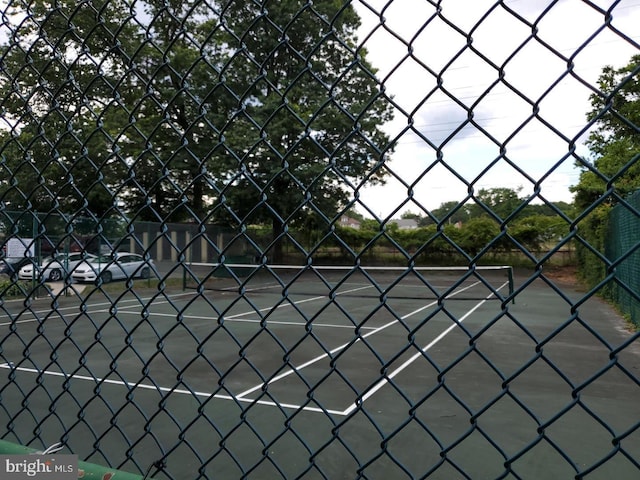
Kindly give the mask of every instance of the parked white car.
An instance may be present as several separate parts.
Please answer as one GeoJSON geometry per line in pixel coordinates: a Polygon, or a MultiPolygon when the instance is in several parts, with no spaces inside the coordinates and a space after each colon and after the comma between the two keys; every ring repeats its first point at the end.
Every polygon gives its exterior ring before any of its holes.
{"type": "Polygon", "coordinates": [[[18,277],[22,280],[41,279],[54,282],[59,281],[73,272],[75,267],[81,262],[95,258],[95,256],[91,254],[78,252],[80,253],[61,254],[55,257],[48,257],[44,259],[39,267],[36,267],[31,263],[24,266],[19,270],[18,277]]]}
{"type": "Polygon", "coordinates": [[[145,260],[144,257],[138,254],[126,252],[119,252],[112,255],[104,255],[93,258],[89,261],[82,262],[75,267],[72,273],[72,277],[75,281],[82,282],[94,282],[100,277],[103,283],[107,283],[115,279],[136,278],[149,278],[153,264],[153,260],[145,260]]]}

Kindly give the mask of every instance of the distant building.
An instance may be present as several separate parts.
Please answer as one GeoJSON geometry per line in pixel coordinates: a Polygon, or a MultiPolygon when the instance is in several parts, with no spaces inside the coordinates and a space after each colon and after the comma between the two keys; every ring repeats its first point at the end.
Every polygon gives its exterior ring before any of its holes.
{"type": "Polygon", "coordinates": [[[393,223],[397,224],[398,228],[401,229],[416,229],[418,228],[418,224],[416,220],[412,219],[408,218],[410,219],[397,219],[391,220],[390,224],[391,223],[393,223]]]}
{"type": "Polygon", "coordinates": [[[340,221],[340,226],[358,229],[360,228],[360,221],[358,220],[345,215],[344,215],[340,218],[339,223],[340,221]]]}

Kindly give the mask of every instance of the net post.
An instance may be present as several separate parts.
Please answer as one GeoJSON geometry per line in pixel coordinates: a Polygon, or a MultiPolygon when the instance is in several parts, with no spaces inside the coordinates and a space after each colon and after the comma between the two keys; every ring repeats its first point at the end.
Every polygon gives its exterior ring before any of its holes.
{"type": "Polygon", "coordinates": [[[187,288],[187,276],[186,271],[187,267],[183,262],[182,267],[182,291],[185,292],[187,288]]]}
{"type": "Polygon", "coordinates": [[[512,298],[510,303],[515,304],[515,298],[513,295],[515,290],[514,283],[513,267],[511,266],[507,266],[508,272],[508,288],[509,294],[512,298]]]}

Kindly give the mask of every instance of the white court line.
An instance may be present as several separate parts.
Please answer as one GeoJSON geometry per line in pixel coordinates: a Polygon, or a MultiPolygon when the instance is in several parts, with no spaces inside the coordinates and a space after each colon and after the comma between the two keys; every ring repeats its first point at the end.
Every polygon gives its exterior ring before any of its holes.
{"type": "MultiPolygon", "coordinates": [[[[333,349],[326,353],[312,359],[300,365],[291,367],[284,372],[267,381],[257,385],[239,394],[238,397],[241,398],[265,387],[288,376],[298,372],[303,369],[326,358],[335,353],[343,350],[351,345],[379,332],[428,308],[438,303],[438,299],[420,308],[377,328],[366,334],[355,339],[356,341],[348,342],[333,349]]],[[[451,294],[450,297],[457,295],[481,283],[478,281],[451,294]]]]}
{"type": "MultiPolygon", "coordinates": [[[[282,303],[274,307],[272,306],[263,308],[256,310],[252,310],[245,312],[227,316],[222,315],[225,321],[239,321],[238,318],[262,312],[276,310],[282,308],[292,307],[295,305],[326,299],[326,295],[323,295],[292,302],[287,299],[287,303],[282,303]]],[[[363,290],[372,287],[371,285],[351,289],[337,293],[336,296],[363,290]]],[[[186,318],[203,319],[211,319],[212,317],[197,316],[189,315],[182,315],[186,318]]],[[[149,312],[150,315],[165,316],[176,316],[173,314],[164,314],[149,312]]],[[[123,309],[122,313],[129,313],[136,314],[139,312],[128,312],[123,309]]],[[[100,310],[96,312],[107,312],[110,310],[100,310]]],[[[276,323],[278,322],[270,321],[270,323],[276,323]]]]}
{"type": "MultiPolygon", "coordinates": [[[[308,322],[282,321],[269,320],[266,322],[270,325],[304,326],[308,326],[308,322]]],[[[353,329],[356,325],[347,325],[324,323],[319,323],[315,321],[313,323],[313,327],[325,327],[349,329],[353,329]]],[[[245,323],[261,323],[265,321],[262,319],[244,319],[236,318],[230,319],[227,317],[224,322],[245,323]]],[[[192,315],[182,315],[182,318],[186,319],[203,320],[211,320],[212,316],[192,315]]],[[[168,317],[175,318],[176,314],[150,313],[151,316],[158,317],[168,317]]],[[[138,315],[140,312],[127,311],[123,311],[119,313],[138,315]]],[[[361,329],[368,330],[373,330],[377,327],[361,327],[361,329]]],[[[246,312],[243,316],[248,314],[246,312]]]]}
{"type": "MultiPolygon", "coordinates": [[[[30,319],[17,320],[0,323],[0,327],[5,326],[23,323],[28,323],[41,322],[44,318],[37,315],[42,315],[48,318],[57,317],[63,317],[62,313],[66,311],[73,311],[73,314],[84,314],[88,315],[98,313],[111,313],[111,308],[95,308],[103,306],[114,306],[109,302],[101,302],[94,304],[88,304],[88,309],[84,311],[78,310],[81,304],[72,306],[44,310],[44,309],[28,312],[34,317],[30,319]]],[[[141,301],[150,300],[155,297],[144,297],[140,299],[129,299],[123,300],[117,304],[117,313],[137,314],[140,312],[132,312],[125,310],[141,306],[141,301]],[[132,305],[122,305],[122,303],[129,303],[132,305]]],[[[225,317],[225,320],[241,321],[237,318],[265,311],[274,310],[273,306],[257,310],[253,310],[225,317]]],[[[310,298],[281,304],[274,308],[277,309],[314,301],[327,298],[324,296],[317,296],[310,298]]],[[[335,294],[339,295],[356,292],[368,288],[373,288],[370,285],[351,289],[335,294]]],[[[172,295],[171,298],[186,296],[193,296],[198,294],[190,292],[172,295]]],[[[171,303],[170,299],[155,301],[149,306],[162,304],[171,303]]],[[[165,316],[175,316],[175,314],[162,314],[150,312],[150,315],[165,316]]],[[[200,318],[204,319],[212,317],[201,317],[185,315],[186,318],[200,318]]],[[[19,315],[24,315],[27,311],[22,311],[19,315]]],[[[335,325],[337,328],[342,326],[335,325]]],[[[272,320],[271,323],[277,323],[272,320]]]]}
{"type": "MultiPolygon", "coordinates": [[[[455,323],[442,333],[428,345],[393,372],[386,379],[378,381],[367,394],[344,410],[336,410],[262,400],[247,399],[243,397],[272,383],[299,371],[345,348],[385,329],[436,304],[436,300],[382,326],[374,329],[370,332],[357,338],[354,342],[348,342],[324,354],[291,369],[236,396],[227,395],[158,386],[138,383],[133,384],[120,380],[112,380],[80,375],[71,375],[54,371],[32,369],[23,367],[16,367],[10,364],[0,364],[0,368],[39,374],[57,376],[67,379],[71,379],[124,386],[128,388],[140,388],[160,392],[193,395],[201,397],[235,401],[241,403],[257,404],[275,407],[345,416],[349,414],[371,396],[425,352],[447,335],[458,324],[455,323]]],[[[461,322],[474,312],[481,305],[487,301],[487,298],[473,308],[458,321],[461,322]]],[[[481,282],[477,282],[454,292],[450,297],[457,295],[481,282]]],[[[227,317],[227,319],[234,319],[257,312],[251,311],[227,317]]],[[[326,298],[325,295],[295,302],[297,304],[326,298]]],[[[368,286],[346,291],[340,293],[346,293],[372,287],[368,286]]],[[[294,305],[290,302],[286,304],[282,304],[275,308],[280,308],[294,305]]],[[[98,310],[96,311],[87,311],[82,313],[108,312],[110,310],[98,310]]],[[[139,299],[131,299],[135,306],[140,305],[139,299]]],[[[272,306],[258,311],[274,310],[272,306]]],[[[122,313],[135,313],[121,310],[122,313]]],[[[503,289],[506,283],[498,289],[503,289]]],[[[111,305],[105,301],[104,305],[111,305]]],[[[65,308],[77,308],[77,306],[65,308]]]]}
{"type": "MultiPolygon", "coordinates": [[[[249,293],[256,292],[269,289],[273,289],[279,287],[286,289],[288,284],[283,284],[275,282],[264,284],[258,287],[245,288],[242,293],[249,293]]],[[[225,293],[234,293],[238,294],[240,290],[241,285],[236,285],[238,286],[233,286],[219,289],[218,291],[225,293]]],[[[355,285],[359,285],[364,287],[362,288],[369,288],[373,286],[370,284],[351,282],[345,282],[340,284],[340,286],[355,285]]],[[[340,293],[346,293],[345,291],[340,293]]],[[[304,295],[301,292],[300,295],[304,295]]]]}
{"type": "MultiPolygon", "coordinates": [[[[287,307],[292,307],[299,304],[306,303],[319,300],[326,300],[326,294],[321,296],[317,296],[302,300],[292,302],[287,299],[287,303],[282,303],[274,308],[275,307],[268,307],[262,308],[258,310],[253,310],[246,312],[225,317],[225,320],[234,320],[239,317],[245,316],[261,312],[274,310],[287,307]]],[[[373,285],[369,285],[351,289],[336,293],[336,296],[342,295],[359,291],[364,290],[368,288],[373,288],[373,285]]]]}
{"type": "MultiPolygon", "coordinates": [[[[446,329],[437,337],[397,368],[380,380],[364,395],[342,412],[342,415],[348,415],[362,404],[384,386],[392,379],[400,373],[435,345],[461,323],[465,321],[468,317],[491,298],[493,293],[477,304],[464,315],[446,329]]],[[[507,282],[497,289],[498,291],[505,287],[509,283],[507,282]]]]}
{"type": "MultiPolygon", "coordinates": [[[[7,363],[0,364],[0,368],[45,375],[57,376],[67,379],[72,379],[123,386],[130,388],[140,388],[159,392],[174,393],[234,401],[242,403],[257,404],[275,407],[329,414],[340,415],[340,411],[322,408],[269,401],[265,400],[255,400],[235,396],[173,388],[137,383],[133,384],[120,380],[113,380],[80,375],[69,375],[60,372],[19,367],[7,363]]],[[[230,316],[226,318],[236,322],[252,320],[238,318],[255,313],[256,310],[230,316]]],[[[324,295],[298,301],[294,304],[304,303],[326,298],[324,295]]],[[[96,310],[88,310],[82,313],[90,313],[109,312],[109,309],[100,309],[96,310]]],[[[372,286],[351,289],[340,294],[355,292],[372,286]]],[[[140,302],[136,299],[131,299],[132,307],[139,306],[140,302]]],[[[275,308],[290,307],[294,305],[290,302],[278,306],[275,308]]],[[[134,312],[118,309],[119,313],[138,314],[134,312]]],[[[31,320],[24,320],[21,322],[34,322],[40,320],[35,318],[31,320]]],[[[274,310],[272,306],[258,311],[274,310]]],[[[56,310],[45,310],[41,313],[50,313],[56,310]]],[[[65,308],[78,309],[77,305],[65,308]]],[[[111,305],[108,301],[103,305],[111,305]]],[[[167,303],[168,299],[161,302],[167,303]]],[[[151,315],[159,315],[152,312],[151,315]]],[[[163,314],[173,316],[173,314],[163,314]]]]}
{"type": "Polygon", "coordinates": [[[118,386],[124,386],[130,389],[137,388],[166,393],[174,393],[186,395],[227,400],[231,400],[242,403],[258,404],[289,409],[300,410],[341,415],[339,411],[321,408],[261,400],[244,399],[228,395],[174,388],[164,387],[139,383],[132,384],[121,380],[113,380],[95,377],[80,375],[69,375],[61,372],[20,367],[16,367],[10,364],[5,363],[0,365],[1,368],[30,373],[60,377],[66,380],[74,380],[89,381],[98,384],[110,384],[118,386]]]}
{"type": "MultiPolygon", "coordinates": [[[[78,314],[109,313],[110,309],[95,308],[103,306],[113,306],[112,302],[101,302],[93,304],[85,304],[88,310],[82,311],[79,308],[83,303],[58,308],[42,309],[32,311],[22,310],[19,315],[24,315],[27,313],[34,317],[30,319],[19,320],[4,322],[0,322],[0,326],[5,326],[22,323],[26,323],[41,322],[43,318],[62,317],[64,312],[71,311],[74,315],[78,314]],[[42,318],[37,316],[42,314],[42,318]]],[[[141,306],[140,302],[150,300],[157,297],[143,297],[139,299],[126,299],[118,302],[118,312],[127,313],[133,313],[123,310],[141,306]],[[131,305],[120,305],[123,303],[131,303],[131,305]]],[[[172,295],[171,298],[186,296],[192,296],[196,293],[190,292],[172,295]]],[[[164,303],[171,303],[170,299],[155,301],[151,305],[156,305],[164,303]]]]}

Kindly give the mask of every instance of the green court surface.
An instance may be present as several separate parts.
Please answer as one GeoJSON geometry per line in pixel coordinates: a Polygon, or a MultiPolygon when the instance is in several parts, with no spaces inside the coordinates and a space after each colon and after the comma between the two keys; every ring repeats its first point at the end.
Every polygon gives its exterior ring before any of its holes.
{"type": "Polygon", "coordinates": [[[9,318],[25,306],[6,304],[1,324],[3,375],[1,419],[19,438],[6,438],[28,444],[37,434],[53,443],[63,440],[70,451],[93,463],[120,458],[120,469],[144,472],[162,458],[165,471],[155,472],[154,477],[194,479],[204,472],[211,478],[345,478],[392,479],[575,478],[629,479],[637,477],[640,456],[639,395],[640,347],[621,319],[596,297],[574,306],[584,293],[563,284],[561,295],[554,283],[540,278],[523,288],[516,277],[514,303],[497,299],[452,297],[443,301],[411,295],[386,298],[334,292],[331,297],[301,293],[212,291],[161,292],[145,289],[119,296],[86,289],[78,296],[60,298],[54,309],[50,301],[36,301],[20,317],[9,318]]]}

